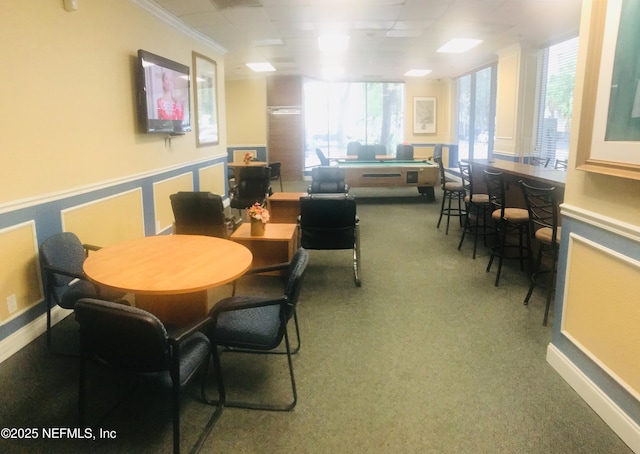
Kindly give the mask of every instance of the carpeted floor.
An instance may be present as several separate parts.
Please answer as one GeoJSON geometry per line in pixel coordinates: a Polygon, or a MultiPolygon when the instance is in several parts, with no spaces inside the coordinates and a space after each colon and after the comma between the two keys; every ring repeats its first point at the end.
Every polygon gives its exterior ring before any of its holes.
{"type": "MultiPolygon", "coordinates": [[[[542,325],[544,299],[541,291],[535,293],[529,306],[522,305],[529,279],[515,267],[504,268],[499,288],[493,285],[495,273],[486,273],[487,251],[480,248],[476,261],[471,258],[471,240],[458,252],[459,226],[453,223],[448,236],[435,228],[440,205],[426,202],[410,189],[368,190],[354,188],[361,222],[362,288],[354,286],[350,251],[312,251],[298,309],[303,345],[294,362],[299,398],[297,408],[287,413],[226,409],[204,444],[202,452],[221,453],[626,453],[632,452],[544,360],[551,329],[542,325]]],[[[76,440],[60,439],[0,440],[0,452],[47,452],[148,453],[171,452],[171,422],[168,402],[154,391],[140,388],[127,395],[128,383],[119,376],[94,368],[90,374],[90,417],[97,435],[100,429],[112,431],[116,439],[76,440]]],[[[30,428],[73,427],[77,424],[77,365],[74,359],[50,355],[42,337],[0,365],[0,378],[3,388],[0,416],[4,427],[30,428]]],[[[229,396],[285,400],[289,389],[285,356],[222,355],[229,396]]],[[[183,394],[182,429],[183,452],[187,452],[212,408],[197,402],[198,388],[192,387],[183,394]]],[[[280,281],[270,277],[248,277],[239,284],[238,293],[278,292],[280,281]]],[[[75,321],[70,316],[56,327],[56,341],[67,349],[77,341],[75,321]]],[[[211,301],[229,294],[228,286],[211,293],[211,301]]],[[[304,188],[303,183],[285,182],[285,190],[296,191],[304,188]]]]}

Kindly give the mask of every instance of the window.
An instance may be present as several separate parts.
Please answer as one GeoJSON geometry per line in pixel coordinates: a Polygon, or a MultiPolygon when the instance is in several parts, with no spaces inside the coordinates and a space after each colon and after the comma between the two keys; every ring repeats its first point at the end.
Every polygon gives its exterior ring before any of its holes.
{"type": "Polygon", "coordinates": [[[385,146],[387,154],[395,154],[396,145],[404,140],[404,83],[334,83],[306,80],[304,84],[305,152],[305,169],[320,164],[315,152],[318,147],[329,158],[337,158],[346,157],[347,143],[355,141],[365,144],[381,144],[385,146]]]}
{"type": "Polygon", "coordinates": [[[552,166],[558,160],[566,160],[568,156],[569,142],[573,104],[573,96],[576,68],[578,45],[578,37],[541,49],[539,57],[537,113],[535,117],[534,132],[533,155],[548,159],[552,166]]]}
{"type": "Polygon", "coordinates": [[[459,159],[479,159],[488,158],[493,148],[495,123],[496,75],[496,66],[492,65],[461,77],[456,80],[457,94],[457,113],[458,117],[457,126],[459,153],[459,159]]]}

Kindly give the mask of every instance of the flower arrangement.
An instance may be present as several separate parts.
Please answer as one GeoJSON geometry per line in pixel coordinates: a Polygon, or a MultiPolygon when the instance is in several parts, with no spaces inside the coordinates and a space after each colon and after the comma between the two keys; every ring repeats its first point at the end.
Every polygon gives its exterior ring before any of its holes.
{"type": "Polygon", "coordinates": [[[245,165],[247,164],[255,158],[251,152],[246,152],[243,159],[245,165]]]}
{"type": "Polygon", "coordinates": [[[247,209],[247,214],[250,219],[254,219],[260,221],[265,224],[269,221],[270,216],[269,211],[257,202],[252,206],[247,209]]]}

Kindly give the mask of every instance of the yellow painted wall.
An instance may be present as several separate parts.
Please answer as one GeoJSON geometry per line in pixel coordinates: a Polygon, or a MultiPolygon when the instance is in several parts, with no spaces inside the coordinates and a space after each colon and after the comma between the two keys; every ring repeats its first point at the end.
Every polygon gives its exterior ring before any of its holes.
{"type": "Polygon", "coordinates": [[[174,218],[170,200],[170,195],[181,191],[193,191],[193,179],[191,173],[187,173],[175,177],[158,182],[154,184],[154,191],[155,227],[156,233],[160,233],[172,226],[174,218]]]}
{"type": "Polygon", "coordinates": [[[223,195],[225,192],[224,169],[225,168],[223,164],[216,164],[199,170],[200,191],[208,191],[214,194],[223,195]]]}
{"type": "Polygon", "coordinates": [[[448,80],[410,80],[405,83],[405,136],[404,141],[415,143],[450,143],[454,134],[451,132],[451,86],[452,82],[448,80]],[[414,97],[435,97],[437,114],[436,123],[436,134],[414,134],[413,129],[414,114],[413,109],[414,97]]]}
{"type": "Polygon", "coordinates": [[[172,140],[169,146],[161,136],[139,134],[136,118],[134,64],[137,50],[141,48],[190,66],[194,50],[218,61],[220,111],[224,113],[224,64],[221,56],[212,47],[190,37],[128,0],[80,1],[78,11],[66,13],[60,0],[7,0],[0,2],[0,62],[1,95],[5,108],[0,111],[2,163],[3,177],[0,181],[0,203],[50,194],[215,156],[226,155],[225,117],[220,118],[221,144],[212,147],[196,148],[194,131],[172,140]]]}
{"type": "Polygon", "coordinates": [[[266,89],[266,78],[258,79],[226,81],[225,86],[227,98],[226,110],[228,141],[229,146],[254,145],[266,146],[267,140],[266,89]]]}

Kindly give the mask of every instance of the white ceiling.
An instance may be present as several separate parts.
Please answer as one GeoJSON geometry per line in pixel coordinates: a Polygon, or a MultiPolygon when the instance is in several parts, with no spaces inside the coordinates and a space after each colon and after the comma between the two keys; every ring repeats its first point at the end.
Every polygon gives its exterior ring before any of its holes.
{"type": "Polygon", "coordinates": [[[578,34],[581,0],[153,0],[188,27],[211,39],[225,49],[225,78],[229,80],[250,78],[256,76],[244,63],[262,61],[270,61],[280,75],[303,75],[321,79],[324,58],[318,50],[317,37],[323,32],[343,32],[350,36],[349,50],[341,59],[346,71],[344,79],[354,81],[401,81],[407,79],[402,75],[411,68],[432,69],[427,78],[436,79],[454,77],[483,65],[497,60],[497,52],[516,43],[534,47],[578,34]],[[439,54],[436,49],[453,37],[477,38],[485,41],[465,54],[439,54]],[[257,45],[260,40],[282,39],[283,45],[257,45]]]}

